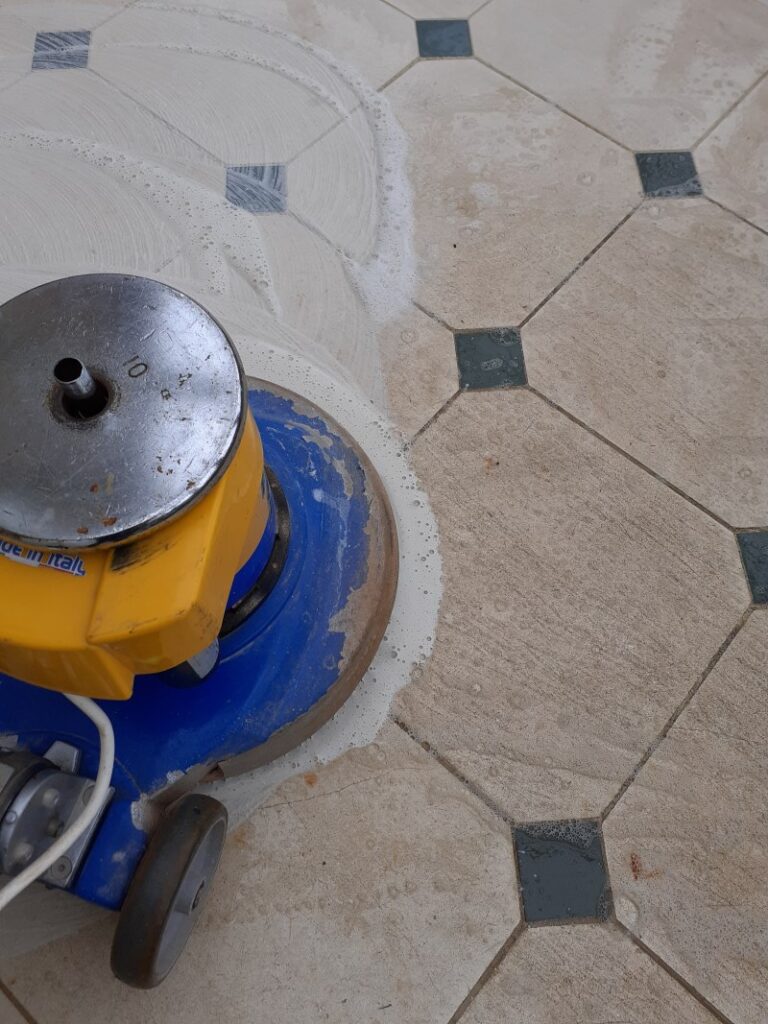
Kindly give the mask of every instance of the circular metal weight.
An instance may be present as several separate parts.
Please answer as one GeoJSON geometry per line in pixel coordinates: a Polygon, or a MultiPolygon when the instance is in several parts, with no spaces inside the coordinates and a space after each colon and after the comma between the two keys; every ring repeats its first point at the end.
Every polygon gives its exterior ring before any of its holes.
{"type": "Polygon", "coordinates": [[[244,373],[232,344],[218,323],[192,299],[159,282],[127,275],[99,274],[73,277],[47,283],[8,301],[0,307],[0,462],[3,477],[0,534],[40,547],[69,549],[116,543],[170,519],[207,492],[234,456],[247,413],[244,373]]]}
{"type": "Polygon", "coordinates": [[[147,989],[157,986],[167,977],[181,954],[196,922],[216,871],[226,836],[228,818],[226,808],[218,801],[204,795],[188,794],[169,806],[155,832],[132,880],[121,910],[112,946],[111,963],[112,973],[120,980],[133,987],[147,989]]]}

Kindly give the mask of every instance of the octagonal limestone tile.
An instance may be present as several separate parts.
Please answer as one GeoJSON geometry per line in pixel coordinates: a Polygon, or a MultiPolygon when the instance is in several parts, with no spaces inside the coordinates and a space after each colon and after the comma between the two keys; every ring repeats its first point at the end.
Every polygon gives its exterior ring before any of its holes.
{"type": "Polygon", "coordinates": [[[529,380],[549,397],[734,526],[763,526],[768,519],[768,363],[765,358],[765,325],[768,318],[768,237],[704,200],[665,200],[644,205],[524,328],[523,337],[529,380]]]}
{"type": "Polygon", "coordinates": [[[437,517],[442,539],[444,593],[434,652],[422,674],[395,698],[400,719],[511,817],[530,821],[599,815],[682,700],[749,603],[735,540],[729,532],[531,393],[524,390],[464,393],[413,444],[413,461],[437,517]]]}
{"type": "Polygon", "coordinates": [[[1,992],[0,995],[0,1024],[28,1024],[15,1007],[1,992]]]}
{"type": "Polygon", "coordinates": [[[40,1024],[73,1024],[84,1019],[125,1024],[208,1023],[216,1018],[240,1023],[257,1019],[274,1024],[358,1024],[379,1019],[409,1024],[448,1020],[520,918],[510,830],[449,773],[399,729],[389,724],[375,744],[349,753],[331,765],[282,784],[251,821],[238,828],[229,839],[213,892],[184,956],[163,986],[149,994],[126,989],[111,978],[108,965],[110,927],[106,925],[0,965],[0,977],[40,1024]]]}
{"type": "Polygon", "coordinates": [[[695,154],[696,164],[706,194],[762,228],[768,231],[768,139],[763,127],[768,119],[768,79],[764,79],[750,95],[741,102],[697,149],[695,154]]]}
{"type": "Polygon", "coordinates": [[[201,16],[188,11],[134,7],[118,15],[92,35],[89,67],[209,151],[229,165],[284,164],[335,124],[357,102],[353,91],[320,58],[286,37],[213,15],[201,16]]]}
{"type": "Polygon", "coordinates": [[[768,691],[765,668],[768,661],[768,612],[756,610],[608,818],[603,828],[618,918],[726,1016],[739,1024],[763,1024],[768,986],[768,801],[765,782],[768,775],[768,691]]]}
{"type": "Polygon", "coordinates": [[[462,1024],[549,1024],[569,1022],[607,1024],[715,1024],[716,1018],[690,995],[616,927],[582,925],[528,929],[515,943],[497,971],[480,991],[462,1019],[462,1024]]]}
{"type": "MultiPolygon", "coordinates": [[[[234,13],[252,23],[266,25],[280,32],[289,33],[323,50],[350,68],[354,69],[377,89],[404,68],[418,55],[416,37],[412,20],[399,10],[404,5],[372,0],[314,0],[310,3],[297,3],[293,0],[206,0],[202,6],[191,0],[141,0],[140,7],[204,9],[227,17],[234,13]]],[[[476,7],[481,0],[472,0],[476,7]]],[[[448,0],[454,3],[468,0],[448,0]]]]}
{"type": "Polygon", "coordinates": [[[0,163],[0,205],[4,229],[0,241],[2,264],[61,275],[89,271],[154,272],[177,252],[195,225],[189,211],[197,209],[200,234],[211,210],[224,208],[222,167],[193,143],[88,70],[69,73],[40,71],[29,74],[0,93],[0,143],[5,157],[0,163]]]}
{"type": "Polygon", "coordinates": [[[565,0],[494,0],[474,17],[471,24],[476,55],[633,150],[690,148],[768,68],[768,10],[752,0],[731,0],[726,17],[720,0],[653,0],[639,5],[631,0],[585,0],[577,5],[565,0]]]}
{"type": "Polygon", "coordinates": [[[628,212],[639,198],[639,183],[632,156],[473,60],[420,62],[385,90],[409,139],[409,164],[414,193],[419,281],[416,290],[418,303],[455,327],[511,326],[520,322],[628,212]]]}

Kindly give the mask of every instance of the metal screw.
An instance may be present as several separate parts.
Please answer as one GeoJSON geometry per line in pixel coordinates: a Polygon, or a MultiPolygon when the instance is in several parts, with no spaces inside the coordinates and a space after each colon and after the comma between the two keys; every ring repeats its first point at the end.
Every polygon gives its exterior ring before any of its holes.
{"type": "Polygon", "coordinates": [[[6,814],[5,819],[5,824],[12,825],[17,821],[18,817],[18,812],[11,810],[6,814]]]}
{"type": "Polygon", "coordinates": [[[69,876],[72,870],[72,864],[69,858],[64,856],[57,860],[51,868],[51,872],[56,878],[61,880],[69,876]]]}
{"type": "Polygon", "coordinates": [[[33,846],[27,842],[19,842],[14,848],[12,856],[13,862],[20,865],[27,864],[32,858],[34,851],[33,846]]]}
{"type": "Polygon", "coordinates": [[[48,787],[43,793],[41,798],[43,805],[47,808],[54,808],[59,804],[61,797],[59,791],[52,787],[48,787]]]}

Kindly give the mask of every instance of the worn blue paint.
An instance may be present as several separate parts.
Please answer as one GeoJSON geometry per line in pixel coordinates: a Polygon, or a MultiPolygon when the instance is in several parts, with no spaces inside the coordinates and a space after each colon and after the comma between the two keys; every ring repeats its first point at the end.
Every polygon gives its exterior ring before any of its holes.
{"type": "MultiPolygon", "coordinates": [[[[166,787],[169,772],[183,772],[199,764],[210,765],[260,745],[315,704],[337,680],[345,636],[333,623],[352,592],[366,580],[369,541],[366,532],[369,515],[363,471],[354,452],[321,418],[302,415],[289,397],[257,388],[248,397],[262,437],[266,459],[283,486],[291,517],[291,537],[285,565],[277,584],[255,613],[221,641],[221,662],[200,686],[183,688],[173,685],[174,672],[137,678],[133,697],[127,702],[102,702],[115,728],[117,762],[113,778],[116,793],[74,887],[79,896],[108,907],[118,907],[145,845],[145,835],[131,824],[131,802],[166,787]]],[[[84,750],[82,773],[94,776],[98,758],[97,736],[91,723],[59,694],[27,685],[0,674],[0,733],[18,734],[21,744],[41,754],[55,738],[74,743],[84,750]]]]}

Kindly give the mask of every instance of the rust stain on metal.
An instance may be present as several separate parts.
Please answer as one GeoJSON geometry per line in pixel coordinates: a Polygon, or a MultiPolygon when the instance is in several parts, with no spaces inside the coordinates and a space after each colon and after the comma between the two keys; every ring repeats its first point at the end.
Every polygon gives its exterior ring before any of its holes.
{"type": "Polygon", "coordinates": [[[103,526],[109,527],[113,525],[117,522],[117,516],[110,516],[102,519],[103,526]]]}
{"type": "Polygon", "coordinates": [[[99,492],[99,485],[98,483],[94,483],[89,487],[90,492],[95,494],[99,492]]]}
{"type": "Polygon", "coordinates": [[[82,535],[86,535],[89,533],[89,529],[90,528],[81,526],[77,528],[77,533],[82,535]]]}

